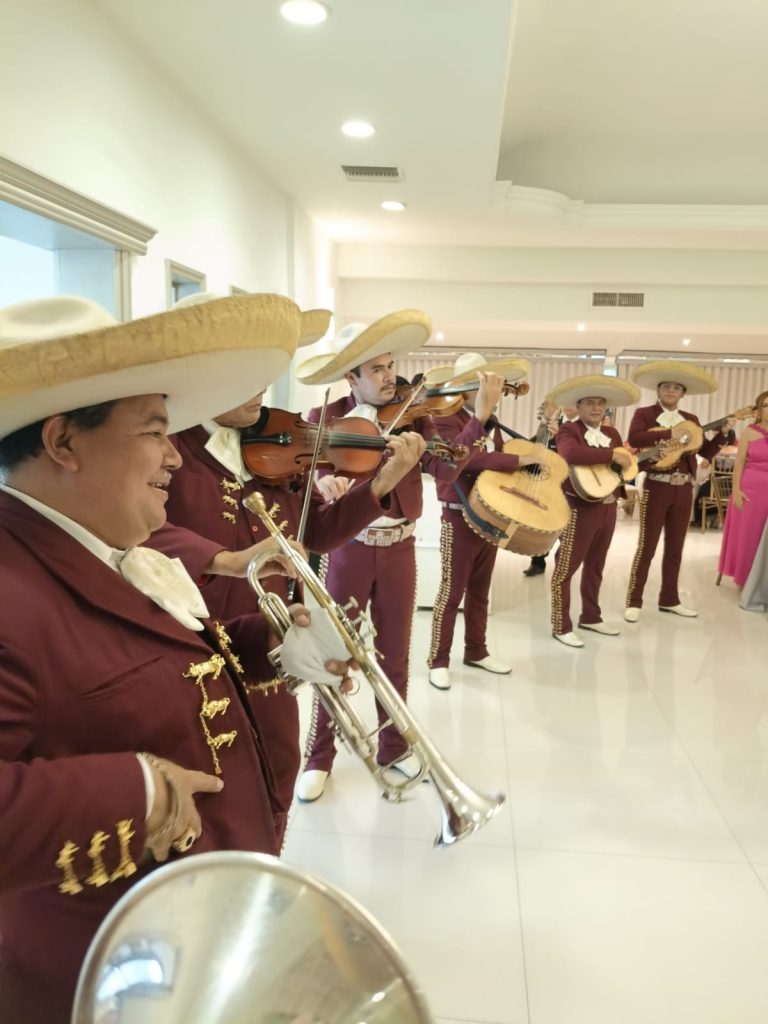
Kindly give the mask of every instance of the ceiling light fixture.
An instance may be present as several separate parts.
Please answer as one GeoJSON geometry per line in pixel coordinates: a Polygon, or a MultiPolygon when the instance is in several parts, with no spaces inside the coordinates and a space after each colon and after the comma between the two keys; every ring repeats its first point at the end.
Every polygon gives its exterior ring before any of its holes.
{"type": "Polygon", "coordinates": [[[386,200],[381,203],[382,209],[392,212],[398,212],[402,211],[406,208],[406,204],[400,201],[390,200],[386,200]]]}
{"type": "Polygon", "coordinates": [[[684,338],[681,343],[685,346],[689,346],[691,343],[691,339],[689,338],[684,338]]]}
{"type": "Polygon", "coordinates": [[[435,336],[436,340],[440,342],[444,341],[444,332],[441,331],[437,331],[435,336]]]}
{"type": "Polygon", "coordinates": [[[284,18],[292,23],[305,26],[321,24],[327,19],[329,11],[325,4],[317,0],[284,0],[280,8],[281,13],[284,18]]]}
{"type": "Polygon", "coordinates": [[[368,138],[375,134],[375,127],[371,124],[364,121],[352,120],[344,123],[341,128],[342,132],[347,136],[353,138],[368,138]]]}
{"type": "Polygon", "coordinates": [[[584,323],[580,323],[578,324],[577,325],[577,331],[582,332],[586,331],[586,324],[584,323]]]}

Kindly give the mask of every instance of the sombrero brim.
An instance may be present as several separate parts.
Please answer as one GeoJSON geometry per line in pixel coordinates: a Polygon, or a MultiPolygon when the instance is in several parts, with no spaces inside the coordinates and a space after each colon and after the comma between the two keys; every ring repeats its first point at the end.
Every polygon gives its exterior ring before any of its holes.
{"type": "Polygon", "coordinates": [[[171,431],[179,431],[236,406],[268,386],[287,369],[298,342],[301,324],[299,308],[289,299],[275,295],[246,295],[223,298],[96,330],[42,341],[28,341],[3,348],[0,363],[0,438],[46,417],[92,404],[144,394],[166,394],[171,431]]]}
{"type": "Polygon", "coordinates": [[[424,377],[425,388],[430,388],[438,386],[454,379],[455,373],[453,365],[447,365],[434,367],[425,372],[424,377]]]}
{"type": "Polygon", "coordinates": [[[681,384],[686,388],[686,394],[693,395],[714,393],[718,387],[716,379],[708,372],[692,364],[674,360],[657,360],[643,364],[632,371],[631,378],[640,387],[655,391],[662,382],[673,382],[681,384]]]}
{"type": "Polygon", "coordinates": [[[302,310],[301,317],[301,330],[298,347],[306,347],[314,344],[325,336],[328,331],[332,314],[331,310],[321,309],[302,310]]]}
{"type": "Polygon", "coordinates": [[[306,385],[329,384],[339,380],[347,373],[358,365],[385,353],[396,353],[419,347],[425,344],[431,334],[431,318],[421,310],[408,309],[389,314],[370,325],[339,353],[316,356],[302,362],[296,370],[297,378],[306,385]]]}
{"type": "Polygon", "coordinates": [[[547,394],[544,400],[559,406],[574,406],[582,399],[591,397],[604,399],[609,407],[625,406],[637,403],[640,397],[639,389],[632,383],[619,378],[596,374],[571,378],[560,383],[547,394]]]}
{"type": "Polygon", "coordinates": [[[471,370],[452,378],[456,382],[476,382],[478,372],[487,373],[495,373],[505,378],[508,382],[513,383],[529,374],[530,365],[527,360],[515,358],[508,358],[487,362],[471,370]]]}

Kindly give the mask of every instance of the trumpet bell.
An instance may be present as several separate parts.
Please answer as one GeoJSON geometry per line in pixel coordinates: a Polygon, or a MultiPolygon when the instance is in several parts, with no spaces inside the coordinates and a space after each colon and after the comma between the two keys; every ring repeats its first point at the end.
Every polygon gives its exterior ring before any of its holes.
{"type": "Polygon", "coordinates": [[[80,975],[72,1024],[299,1024],[429,1024],[434,1021],[417,986],[388,936],[358,904],[332,887],[265,855],[230,851],[191,856],[156,871],[131,889],[110,912],[93,940],[80,975]]]}

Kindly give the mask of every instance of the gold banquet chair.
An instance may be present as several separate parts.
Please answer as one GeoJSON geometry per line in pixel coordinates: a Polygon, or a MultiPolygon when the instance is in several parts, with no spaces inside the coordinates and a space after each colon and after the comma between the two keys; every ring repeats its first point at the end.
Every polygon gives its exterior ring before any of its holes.
{"type": "Polygon", "coordinates": [[[432,1024],[433,1020],[421,993],[389,937],[359,905],[333,887],[266,855],[226,850],[186,857],[153,872],[129,891],[106,917],[89,948],[79,980],[71,1024],[317,1024],[432,1024]]]}
{"type": "Polygon", "coordinates": [[[712,472],[710,494],[701,500],[701,526],[702,532],[706,531],[707,516],[711,508],[717,512],[719,528],[723,529],[728,503],[732,494],[733,478],[733,469],[723,471],[716,469],[712,472]]]}

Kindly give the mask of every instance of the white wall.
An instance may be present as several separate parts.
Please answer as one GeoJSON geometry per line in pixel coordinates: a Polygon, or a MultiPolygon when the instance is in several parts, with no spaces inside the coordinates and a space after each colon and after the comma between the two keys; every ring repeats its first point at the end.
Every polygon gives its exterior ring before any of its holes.
{"type": "Polygon", "coordinates": [[[0,145],[4,156],[158,229],[146,255],[133,260],[133,312],[136,317],[165,309],[165,261],[166,257],[207,274],[207,289],[227,293],[231,285],[251,291],[271,291],[293,296],[306,306],[319,306],[331,286],[332,249],[312,222],[278,187],[266,179],[105,16],[82,0],[35,0],[4,6],[0,44],[0,145]]]}

